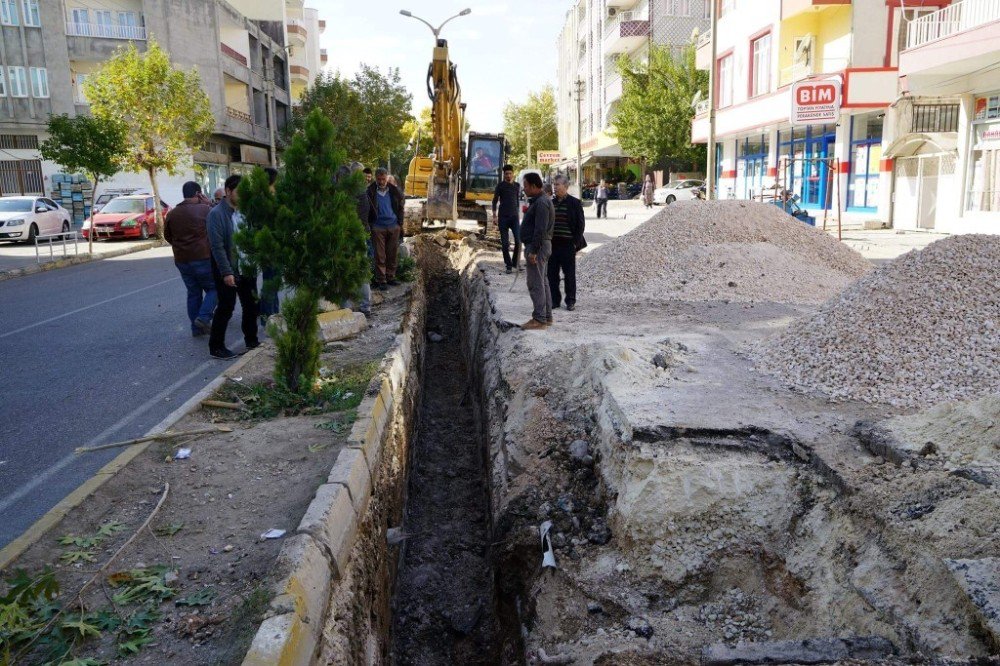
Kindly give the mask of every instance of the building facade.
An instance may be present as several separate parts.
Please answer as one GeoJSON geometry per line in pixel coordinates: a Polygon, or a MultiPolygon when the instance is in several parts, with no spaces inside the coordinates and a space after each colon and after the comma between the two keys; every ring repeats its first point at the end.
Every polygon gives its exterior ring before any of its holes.
{"type": "Polygon", "coordinates": [[[290,47],[289,58],[292,104],[297,104],[303,92],[311,85],[327,62],[326,50],[320,48],[320,35],[325,31],[326,22],[320,18],[317,10],[305,7],[303,0],[286,0],[286,23],[287,43],[290,47]]]}
{"type": "Polygon", "coordinates": [[[709,0],[576,0],[568,12],[558,39],[558,123],[560,151],[564,161],[554,166],[574,176],[576,167],[578,98],[580,106],[579,141],[584,182],[597,182],[608,170],[625,168],[636,163],[638,156],[626,155],[614,134],[614,115],[622,93],[622,80],[617,67],[618,59],[625,56],[642,62],[647,56],[650,44],[683,47],[690,43],[695,31],[704,31],[709,23],[709,0]]]}
{"type": "MultiPolygon", "coordinates": [[[[120,47],[131,42],[142,51],[153,37],[169,54],[176,67],[198,69],[216,121],[215,132],[201,149],[194,151],[191,168],[176,177],[162,176],[160,194],[171,205],[180,200],[180,186],[186,180],[198,178],[209,192],[221,184],[229,174],[272,163],[272,149],[290,117],[289,71],[283,20],[263,12],[256,17],[243,12],[269,8],[267,2],[244,0],[249,7],[241,9],[223,0],[0,0],[0,193],[50,193],[53,175],[60,172],[60,166],[41,160],[38,150],[50,114],[78,115],[90,112],[83,87],[86,78],[120,47]]],[[[113,188],[150,187],[145,174],[121,173],[106,185],[113,188]]]]}

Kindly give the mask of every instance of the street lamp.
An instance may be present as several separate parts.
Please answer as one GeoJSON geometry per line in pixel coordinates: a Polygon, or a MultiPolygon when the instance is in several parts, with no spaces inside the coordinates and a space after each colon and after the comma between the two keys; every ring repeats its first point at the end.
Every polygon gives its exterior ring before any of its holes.
{"type": "Polygon", "coordinates": [[[414,15],[408,10],[400,10],[401,15],[412,18],[421,22],[428,26],[431,30],[435,37],[435,39],[439,38],[440,32],[444,25],[456,18],[470,14],[472,9],[466,8],[461,11],[457,14],[447,19],[436,28],[426,20],[414,15]]]}

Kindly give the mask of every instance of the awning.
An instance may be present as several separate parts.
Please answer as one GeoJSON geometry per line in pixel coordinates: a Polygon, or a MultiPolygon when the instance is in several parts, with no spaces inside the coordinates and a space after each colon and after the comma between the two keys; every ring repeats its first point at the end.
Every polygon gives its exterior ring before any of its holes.
{"type": "Polygon", "coordinates": [[[883,158],[892,159],[903,157],[911,157],[917,155],[930,155],[957,152],[957,132],[937,132],[935,133],[913,133],[907,134],[893,141],[883,154],[883,158]]]}

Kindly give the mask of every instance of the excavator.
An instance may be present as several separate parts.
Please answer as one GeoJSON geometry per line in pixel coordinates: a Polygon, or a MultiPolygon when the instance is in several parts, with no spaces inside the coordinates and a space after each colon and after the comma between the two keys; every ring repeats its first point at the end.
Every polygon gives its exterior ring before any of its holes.
{"type": "Polygon", "coordinates": [[[432,104],[433,153],[429,156],[415,155],[409,165],[405,182],[405,193],[408,197],[403,235],[419,234],[425,222],[440,221],[451,227],[457,219],[474,219],[485,231],[488,213],[480,201],[489,205],[502,174],[502,168],[510,149],[504,135],[469,132],[467,140],[463,138],[466,104],[461,101],[461,90],[457,76],[457,66],[450,61],[447,41],[435,36],[435,45],[427,76],[427,91],[432,104]]]}

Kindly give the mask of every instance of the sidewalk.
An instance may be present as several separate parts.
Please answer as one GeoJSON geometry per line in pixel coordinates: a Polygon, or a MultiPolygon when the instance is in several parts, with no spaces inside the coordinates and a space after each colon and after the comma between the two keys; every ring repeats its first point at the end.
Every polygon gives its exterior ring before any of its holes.
{"type": "MultiPolygon", "coordinates": [[[[64,265],[88,261],[88,243],[81,238],[75,249],[72,241],[67,241],[65,260],[63,254],[63,247],[61,243],[55,243],[52,248],[53,258],[49,258],[49,246],[40,244],[38,251],[40,261],[36,261],[34,244],[11,243],[7,242],[0,243],[0,280],[17,275],[46,270],[48,266],[53,264],[64,265]]],[[[146,241],[131,240],[95,241],[93,245],[94,259],[104,258],[141,251],[152,247],[158,241],[154,238],[146,241]]]]}
{"type": "MultiPolygon", "coordinates": [[[[924,232],[908,232],[889,229],[865,231],[859,230],[844,231],[842,241],[847,245],[860,253],[867,259],[876,264],[884,263],[913,250],[919,250],[936,241],[949,236],[945,234],[924,232]]],[[[831,235],[836,236],[836,230],[830,230],[831,235]]]]}

